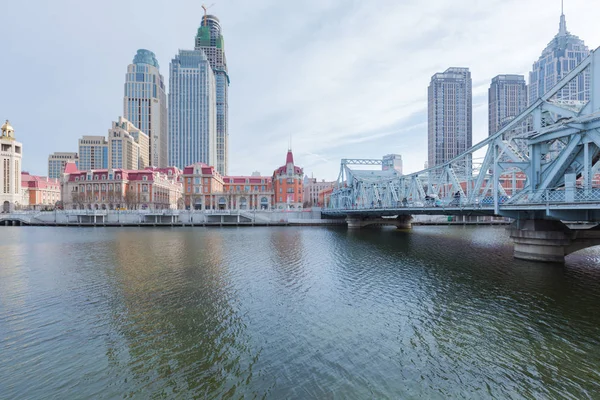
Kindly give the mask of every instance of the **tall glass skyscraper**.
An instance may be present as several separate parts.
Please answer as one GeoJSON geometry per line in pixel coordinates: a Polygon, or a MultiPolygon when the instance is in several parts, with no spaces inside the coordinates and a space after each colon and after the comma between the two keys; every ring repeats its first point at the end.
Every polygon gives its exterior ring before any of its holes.
{"type": "Polygon", "coordinates": [[[195,49],[203,51],[207,57],[215,76],[216,83],[217,147],[216,162],[215,166],[218,172],[223,175],[227,175],[228,171],[228,93],[229,79],[226,58],[224,48],[224,42],[219,19],[212,15],[206,15],[203,19],[195,39],[195,49]]]}
{"type": "Polygon", "coordinates": [[[490,136],[494,134],[527,108],[527,89],[525,79],[523,75],[498,75],[492,79],[491,85],[488,91],[488,108],[489,130],[488,132],[490,136]]]}
{"type": "MultiPolygon", "coordinates": [[[[528,104],[532,104],[555,85],[590,54],[589,49],[581,39],[567,31],[565,14],[561,13],[558,33],[547,46],[538,60],[533,65],[532,71],[529,73],[528,104]]],[[[590,77],[588,72],[580,76],[559,92],[557,97],[560,101],[573,102],[584,102],[589,100],[589,93],[590,77]]]]}
{"type": "Polygon", "coordinates": [[[444,72],[433,75],[428,90],[428,168],[446,163],[472,146],[472,82],[469,68],[449,68],[444,72]]]}
{"type": "Polygon", "coordinates": [[[128,65],[124,90],[124,117],[149,137],[149,143],[150,165],[158,167],[168,167],[167,99],[163,76],[159,73],[159,65],[154,53],[148,50],[140,49],[135,56],[132,64],[128,65]]]}
{"type": "Polygon", "coordinates": [[[214,166],[216,161],[217,136],[216,91],[215,75],[204,52],[200,50],[181,50],[170,63],[169,96],[169,106],[168,110],[169,124],[168,156],[170,165],[183,169],[189,165],[199,162],[214,166]]]}

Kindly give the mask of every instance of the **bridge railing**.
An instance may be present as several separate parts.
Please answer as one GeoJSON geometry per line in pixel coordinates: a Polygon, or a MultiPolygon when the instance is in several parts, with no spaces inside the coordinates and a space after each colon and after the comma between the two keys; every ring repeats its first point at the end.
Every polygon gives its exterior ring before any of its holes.
{"type": "Polygon", "coordinates": [[[570,204],[600,203],[600,188],[595,188],[587,189],[582,187],[566,188],[562,188],[550,189],[534,191],[529,192],[515,198],[515,200],[510,202],[511,205],[521,205],[570,204]]]}

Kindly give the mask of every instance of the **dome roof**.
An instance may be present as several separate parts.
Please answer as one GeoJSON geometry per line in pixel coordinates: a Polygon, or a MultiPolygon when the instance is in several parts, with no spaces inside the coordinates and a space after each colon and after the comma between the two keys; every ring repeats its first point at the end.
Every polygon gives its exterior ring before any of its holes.
{"type": "Polygon", "coordinates": [[[9,133],[8,132],[14,133],[14,129],[10,124],[8,120],[6,120],[6,121],[2,126],[0,129],[3,133],[5,132],[9,133]]]}

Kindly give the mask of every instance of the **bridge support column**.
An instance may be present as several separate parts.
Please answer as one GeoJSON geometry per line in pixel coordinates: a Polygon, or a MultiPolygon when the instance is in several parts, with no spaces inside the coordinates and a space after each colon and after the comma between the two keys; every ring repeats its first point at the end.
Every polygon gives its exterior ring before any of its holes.
{"type": "Polygon", "coordinates": [[[412,229],[412,221],[413,217],[410,215],[399,215],[396,219],[396,225],[397,229],[412,229]]]}
{"type": "Polygon", "coordinates": [[[514,257],[518,259],[547,262],[564,263],[565,256],[583,248],[600,245],[600,231],[598,228],[590,229],[570,229],[560,221],[556,220],[522,220],[514,222],[510,229],[510,236],[514,243],[514,257]]]}

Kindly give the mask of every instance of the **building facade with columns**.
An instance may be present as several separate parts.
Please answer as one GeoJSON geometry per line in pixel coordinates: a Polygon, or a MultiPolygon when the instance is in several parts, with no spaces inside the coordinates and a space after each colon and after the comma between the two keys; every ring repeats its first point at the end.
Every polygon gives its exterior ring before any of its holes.
{"type": "Polygon", "coordinates": [[[181,204],[182,194],[181,171],[174,167],[162,168],[148,167],[142,170],[106,169],[79,171],[67,165],[61,181],[61,198],[65,209],[112,210],[120,209],[137,210],[150,210],[177,209],[181,204]]]}
{"type": "Polygon", "coordinates": [[[274,195],[271,177],[267,177],[254,175],[250,176],[222,176],[214,166],[209,166],[203,163],[195,163],[183,169],[184,204],[186,209],[205,210],[264,210],[273,208],[274,195]]]}
{"type": "Polygon", "coordinates": [[[0,205],[2,212],[9,212],[19,207],[22,200],[21,183],[22,153],[22,144],[16,141],[14,131],[8,120],[0,127],[0,205]]]}

